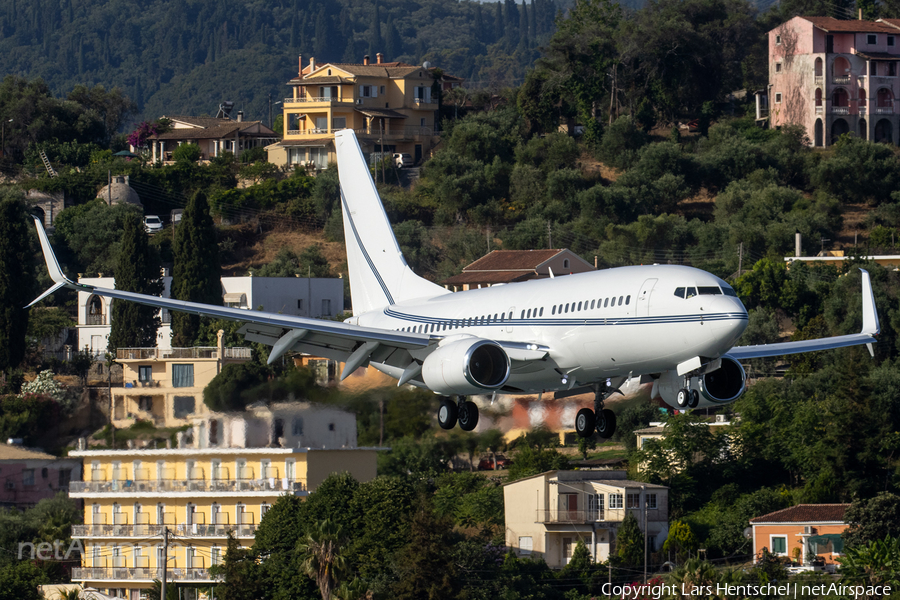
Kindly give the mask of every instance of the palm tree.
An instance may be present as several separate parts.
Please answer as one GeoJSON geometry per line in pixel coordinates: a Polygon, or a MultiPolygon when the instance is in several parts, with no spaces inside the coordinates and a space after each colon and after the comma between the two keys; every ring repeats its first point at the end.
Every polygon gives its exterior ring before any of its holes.
{"type": "Polygon", "coordinates": [[[692,594],[691,591],[695,588],[702,590],[715,590],[715,586],[719,580],[719,574],[711,563],[697,558],[690,558],[669,575],[668,582],[675,585],[677,590],[686,598],[709,597],[711,594],[692,594]]]}
{"type": "Polygon", "coordinates": [[[347,563],[341,552],[346,541],[342,535],[341,526],[327,519],[312,526],[306,536],[298,545],[298,551],[301,561],[301,567],[306,574],[315,581],[324,600],[331,600],[341,577],[347,573],[347,563]]]}

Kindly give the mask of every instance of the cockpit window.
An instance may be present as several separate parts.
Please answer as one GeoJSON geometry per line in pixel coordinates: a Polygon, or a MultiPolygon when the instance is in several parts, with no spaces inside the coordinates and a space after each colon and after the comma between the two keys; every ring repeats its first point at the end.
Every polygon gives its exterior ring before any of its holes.
{"type": "Polygon", "coordinates": [[[696,296],[697,294],[696,288],[692,287],[688,287],[687,289],[686,287],[686,298],[690,298],[696,296]]]}
{"type": "Polygon", "coordinates": [[[674,294],[676,297],[683,298],[685,297],[685,288],[683,287],[678,287],[677,289],[676,287],[674,294]]]}
{"type": "Polygon", "coordinates": [[[722,293],[718,286],[699,286],[698,289],[699,295],[721,295],[722,293]]]}
{"type": "Polygon", "coordinates": [[[728,296],[737,297],[737,295],[735,291],[731,287],[727,286],[722,286],[722,290],[724,294],[724,295],[728,296]]]}

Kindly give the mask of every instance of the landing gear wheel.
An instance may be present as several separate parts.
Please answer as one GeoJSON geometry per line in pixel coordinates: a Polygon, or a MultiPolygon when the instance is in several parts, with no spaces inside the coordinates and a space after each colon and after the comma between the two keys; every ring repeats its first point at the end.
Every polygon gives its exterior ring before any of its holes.
{"type": "Polygon", "coordinates": [[[683,388],[678,391],[676,398],[676,402],[679,407],[683,409],[688,407],[690,401],[692,397],[691,390],[683,388]]]}
{"type": "Polygon", "coordinates": [[[441,428],[447,430],[451,429],[457,424],[457,405],[448,399],[441,400],[441,405],[438,412],[438,421],[441,428]]]}
{"type": "Polygon", "coordinates": [[[576,432],[579,437],[584,438],[589,437],[593,434],[596,424],[596,420],[594,411],[588,408],[583,408],[577,412],[575,422],[576,432]]]}
{"type": "Polygon", "coordinates": [[[612,437],[616,429],[616,417],[612,410],[608,409],[604,409],[597,415],[596,424],[596,430],[599,436],[602,438],[608,439],[612,437]]]}
{"type": "Polygon", "coordinates": [[[697,407],[699,403],[699,393],[695,390],[691,390],[690,397],[688,401],[688,407],[693,409],[697,407]]]}
{"type": "Polygon", "coordinates": [[[477,425],[479,418],[479,412],[477,407],[473,401],[461,401],[458,406],[458,423],[460,428],[465,431],[473,431],[477,425]]]}

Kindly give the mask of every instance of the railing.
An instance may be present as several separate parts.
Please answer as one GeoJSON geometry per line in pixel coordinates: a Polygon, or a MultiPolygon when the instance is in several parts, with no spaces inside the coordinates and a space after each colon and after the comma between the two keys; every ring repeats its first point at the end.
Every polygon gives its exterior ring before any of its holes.
{"type": "Polygon", "coordinates": [[[296,480],[267,478],[247,480],[151,480],[83,481],[69,482],[69,494],[100,493],[126,493],[143,494],[148,492],[185,493],[198,492],[202,493],[217,492],[300,492],[307,491],[305,480],[296,480]]]}
{"type": "Polygon", "coordinates": [[[437,103],[434,99],[430,98],[414,98],[414,103],[417,104],[435,104],[437,103]]]}
{"type": "MultiPolygon", "coordinates": [[[[136,567],[132,568],[84,567],[77,567],[72,569],[71,579],[80,581],[95,580],[113,580],[161,580],[163,576],[162,569],[136,567]]],[[[166,581],[215,581],[207,568],[170,568],[166,570],[166,581]]]]}
{"type": "Polygon", "coordinates": [[[831,114],[842,115],[850,115],[849,107],[832,106],[830,110],[831,114]]]}
{"type": "Polygon", "coordinates": [[[301,103],[324,102],[349,103],[354,103],[355,101],[353,97],[340,97],[318,96],[309,96],[311,97],[297,98],[285,98],[283,102],[285,105],[290,104],[301,103]]]}
{"type": "Polygon", "coordinates": [[[864,118],[867,114],[867,107],[861,105],[858,109],[859,116],[864,118]]]}
{"type": "Polygon", "coordinates": [[[537,512],[537,522],[542,523],[589,523],[604,520],[604,510],[573,510],[539,509],[537,512]]]}
{"type": "Polygon", "coordinates": [[[894,111],[893,107],[873,107],[873,114],[892,114],[895,112],[894,111]]]}
{"type": "MultiPolygon", "coordinates": [[[[383,136],[387,139],[404,138],[414,136],[429,136],[434,135],[433,129],[425,127],[405,126],[387,129],[382,133],[378,127],[373,127],[366,129],[355,129],[354,132],[358,135],[377,137],[383,136]]],[[[286,135],[291,136],[322,135],[328,135],[328,129],[311,129],[301,130],[287,130],[286,135]]],[[[332,133],[337,130],[332,128],[332,133]]]]}
{"type": "Polygon", "coordinates": [[[820,75],[816,75],[818,76],[815,76],[814,81],[815,85],[819,86],[823,85],[824,81],[824,77],[820,75]]]}
{"type": "Polygon", "coordinates": [[[170,531],[180,536],[189,537],[201,537],[222,538],[226,537],[228,532],[232,532],[237,538],[253,538],[259,525],[253,524],[238,525],[224,524],[213,525],[199,524],[163,525],[159,524],[123,525],[91,524],[93,525],[72,525],[72,538],[101,537],[136,537],[140,538],[158,536],[163,535],[163,529],[168,527],[170,531]]]}
{"type": "Polygon", "coordinates": [[[96,315],[98,314],[87,314],[86,317],[86,325],[106,325],[106,316],[102,314],[96,315]]]}
{"type": "MultiPolygon", "coordinates": [[[[156,348],[117,348],[117,359],[135,359],[140,360],[163,359],[218,359],[218,349],[214,347],[193,347],[191,348],[174,348],[167,350],[163,350],[156,348]]],[[[235,347],[224,348],[224,358],[243,359],[249,359],[253,356],[251,348],[235,347]]]]}
{"type": "Polygon", "coordinates": [[[832,84],[849,84],[851,79],[849,75],[843,76],[832,76],[832,84]]]}
{"type": "Polygon", "coordinates": [[[823,112],[823,106],[816,106],[815,109],[815,113],[818,114],[822,114],[823,112]]]}

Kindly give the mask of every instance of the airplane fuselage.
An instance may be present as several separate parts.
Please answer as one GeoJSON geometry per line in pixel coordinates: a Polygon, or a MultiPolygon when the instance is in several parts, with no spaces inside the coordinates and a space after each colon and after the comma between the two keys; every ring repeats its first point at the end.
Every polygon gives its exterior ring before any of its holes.
{"type": "Polygon", "coordinates": [[[548,359],[541,364],[528,364],[513,368],[506,388],[528,392],[566,389],[576,381],[582,385],[617,376],[660,373],[696,356],[717,358],[733,346],[748,324],[747,311],[728,284],[705,271],[689,267],[666,265],[624,267],[529,281],[441,295],[429,299],[405,301],[357,316],[358,324],[363,326],[428,334],[433,337],[472,336],[504,342],[532,344],[550,349],[548,359]]]}

